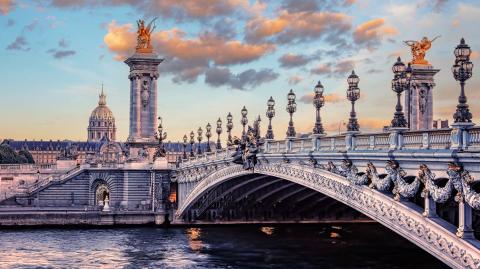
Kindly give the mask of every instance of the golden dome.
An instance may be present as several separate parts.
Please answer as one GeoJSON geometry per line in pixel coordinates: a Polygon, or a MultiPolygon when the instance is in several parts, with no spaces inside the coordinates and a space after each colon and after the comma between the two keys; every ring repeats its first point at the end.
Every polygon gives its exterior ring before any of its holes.
{"type": "Polygon", "coordinates": [[[103,88],[99,98],[98,106],[92,111],[90,118],[90,121],[94,120],[95,121],[109,121],[114,120],[114,116],[112,112],[108,107],[106,103],[106,96],[103,92],[103,88]]]}

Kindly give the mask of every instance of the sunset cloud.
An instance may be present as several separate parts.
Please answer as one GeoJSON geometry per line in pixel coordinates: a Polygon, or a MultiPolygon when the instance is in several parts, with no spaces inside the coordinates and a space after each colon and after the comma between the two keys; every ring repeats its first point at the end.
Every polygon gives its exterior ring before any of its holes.
{"type": "Polygon", "coordinates": [[[300,55],[289,53],[282,55],[279,59],[280,65],[283,67],[287,68],[291,68],[305,65],[311,61],[311,60],[308,56],[304,55],[300,55]]]}
{"type": "Polygon", "coordinates": [[[13,0],[0,0],[0,14],[4,15],[4,16],[8,15],[9,11],[13,8],[13,0]]]}
{"type": "Polygon", "coordinates": [[[365,46],[370,50],[374,49],[378,47],[383,37],[388,36],[392,36],[398,34],[398,30],[392,27],[385,26],[385,20],[381,18],[377,18],[363,23],[356,27],[355,31],[353,33],[353,39],[356,44],[365,46]]]}
{"type": "MultiPolygon", "coordinates": [[[[212,64],[216,66],[226,66],[251,62],[256,60],[268,53],[274,51],[275,46],[271,44],[250,44],[235,40],[228,40],[213,33],[209,32],[202,33],[196,38],[186,38],[186,33],[174,27],[173,29],[164,31],[156,32],[152,35],[153,46],[159,54],[166,58],[165,62],[161,67],[164,72],[172,73],[174,76],[174,82],[193,82],[212,64]]],[[[104,36],[104,41],[108,49],[115,54],[114,58],[117,60],[123,60],[134,53],[134,49],[136,42],[136,35],[131,24],[119,25],[113,20],[108,26],[108,33],[104,36]]]]}
{"type": "MultiPolygon", "coordinates": [[[[343,13],[327,12],[309,12],[305,11],[299,12],[290,12],[287,10],[282,10],[276,18],[271,19],[263,17],[257,17],[247,22],[245,28],[246,40],[253,42],[265,42],[265,40],[273,41],[279,43],[292,43],[309,40],[342,35],[347,33],[351,27],[351,17],[343,13]]],[[[327,41],[335,39],[326,38],[327,41]]]]}

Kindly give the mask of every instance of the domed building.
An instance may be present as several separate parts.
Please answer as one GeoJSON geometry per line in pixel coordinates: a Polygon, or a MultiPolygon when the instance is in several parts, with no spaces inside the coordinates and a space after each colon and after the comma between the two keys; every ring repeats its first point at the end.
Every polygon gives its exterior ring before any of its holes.
{"type": "Polygon", "coordinates": [[[89,120],[88,133],[88,137],[87,141],[99,141],[104,137],[110,141],[116,141],[116,131],[115,120],[114,116],[112,112],[107,105],[106,100],[106,96],[103,91],[103,85],[102,87],[102,91],[99,96],[99,100],[98,105],[92,112],[89,120]]]}

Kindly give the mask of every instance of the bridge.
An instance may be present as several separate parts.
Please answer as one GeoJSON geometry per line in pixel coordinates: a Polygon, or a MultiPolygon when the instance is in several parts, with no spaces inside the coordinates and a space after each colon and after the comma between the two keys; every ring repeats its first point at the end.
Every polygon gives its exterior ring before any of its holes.
{"type": "Polygon", "coordinates": [[[292,137],[282,140],[265,139],[256,156],[258,162],[252,169],[246,169],[241,165],[233,163],[234,150],[228,148],[194,157],[180,164],[172,180],[178,183],[178,208],[175,213],[173,223],[209,222],[213,223],[279,221],[301,222],[316,217],[302,213],[315,212],[318,216],[318,210],[329,209],[328,201],[334,200],[350,207],[389,228],[443,261],[450,266],[457,268],[480,268],[480,242],[474,237],[473,224],[473,212],[478,215],[480,206],[479,182],[474,180],[473,175],[478,175],[480,167],[477,160],[480,143],[480,128],[470,128],[465,136],[465,144],[459,146],[452,142],[452,129],[417,131],[326,136],[320,135],[303,138],[292,137]]]}

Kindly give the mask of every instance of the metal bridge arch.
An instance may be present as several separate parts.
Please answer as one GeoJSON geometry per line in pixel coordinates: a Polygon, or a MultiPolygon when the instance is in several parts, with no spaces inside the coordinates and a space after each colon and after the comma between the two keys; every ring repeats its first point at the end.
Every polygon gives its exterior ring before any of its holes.
{"type": "MultiPolygon", "coordinates": [[[[422,215],[423,209],[410,202],[395,201],[391,195],[387,195],[363,185],[356,185],[341,176],[322,169],[287,163],[278,162],[276,163],[262,163],[255,166],[254,174],[261,174],[275,177],[290,181],[317,191],[349,206],[385,226],[454,268],[471,268],[480,269],[480,252],[474,245],[474,240],[458,238],[455,234],[456,226],[438,218],[427,218],[422,215]]],[[[229,165],[213,172],[201,179],[191,190],[180,204],[179,208],[175,214],[178,221],[186,211],[207,191],[216,186],[231,179],[254,173],[243,169],[240,165],[229,165]]]]}

